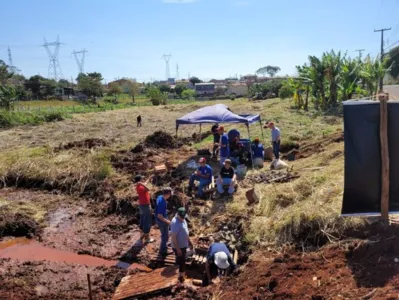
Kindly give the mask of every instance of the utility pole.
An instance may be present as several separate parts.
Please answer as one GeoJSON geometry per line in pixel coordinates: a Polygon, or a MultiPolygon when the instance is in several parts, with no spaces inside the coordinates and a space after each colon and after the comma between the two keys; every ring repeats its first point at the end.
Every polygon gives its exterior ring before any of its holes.
{"type": "Polygon", "coordinates": [[[84,73],[85,55],[88,51],[86,49],[82,49],[84,50],[78,51],[75,50],[71,53],[74,55],[77,65],[79,74],[82,73],[84,73]],[[79,60],[79,55],[81,55],[80,59],[79,60]]]}
{"type": "Polygon", "coordinates": [[[362,53],[362,52],[366,50],[364,49],[358,49],[354,51],[357,51],[359,54],[359,59],[361,59],[362,53]]]}
{"type": "MultiPolygon", "coordinates": [[[[381,32],[381,50],[380,59],[381,63],[383,62],[384,50],[384,31],[388,31],[392,29],[390,28],[382,28],[384,29],[374,30],[374,32],[381,32]]],[[[383,89],[383,75],[380,79],[379,84],[379,90],[382,91],[383,89]]]]}
{"type": "Polygon", "coordinates": [[[48,77],[53,79],[57,81],[63,77],[61,69],[58,58],[60,46],[62,44],[59,40],[59,38],[57,35],[57,40],[54,42],[48,43],[44,37],[44,39],[45,43],[42,45],[46,50],[49,57],[48,77]],[[54,51],[50,51],[50,46],[54,46],[54,51]]]}
{"type": "Polygon", "coordinates": [[[176,64],[176,78],[174,79],[179,80],[179,66],[180,65],[176,64]]]}

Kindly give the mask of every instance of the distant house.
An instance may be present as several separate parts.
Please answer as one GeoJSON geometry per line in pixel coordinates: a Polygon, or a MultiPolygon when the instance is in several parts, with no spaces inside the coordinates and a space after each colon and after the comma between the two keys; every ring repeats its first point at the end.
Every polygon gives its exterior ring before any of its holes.
{"type": "Polygon", "coordinates": [[[183,79],[181,80],[177,80],[175,81],[175,85],[183,85],[190,89],[193,89],[194,87],[194,86],[190,81],[183,79]]]}
{"type": "Polygon", "coordinates": [[[57,99],[62,100],[72,99],[75,94],[75,90],[71,87],[66,87],[62,88],[56,88],[54,92],[54,95],[57,99]]]}
{"type": "Polygon", "coordinates": [[[196,83],[195,86],[195,91],[197,96],[214,96],[216,90],[215,88],[215,84],[210,82],[206,82],[208,83],[196,83]]]}
{"type": "Polygon", "coordinates": [[[227,93],[230,94],[234,94],[238,97],[242,96],[246,96],[248,93],[248,85],[245,83],[234,83],[228,86],[227,93]]]}

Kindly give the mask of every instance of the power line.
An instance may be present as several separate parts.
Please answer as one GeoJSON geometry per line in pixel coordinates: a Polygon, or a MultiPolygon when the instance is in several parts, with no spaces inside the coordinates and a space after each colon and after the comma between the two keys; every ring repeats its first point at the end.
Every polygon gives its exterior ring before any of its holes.
{"type": "MultiPolygon", "coordinates": [[[[384,28],[382,29],[374,30],[374,32],[381,32],[381,54],[380,59],[381,63],[383,62],[384,48],[384,31],[388,31],[392,29],[390,28],[384,28]]],[[[381,77],[379,81],[379,88],[382,92],[383,88],[383,77],[381,77]]]]}
{"type": "Polygon", "coordinates": [[[43,46],[46,50],[49,57],[49,61],[48,76],[50,78],[52,78],[57,81],[61,78],[63,77],[61,68],[59,62],[58,58],[60,46],[62,44],[59,40],[59,36],[57,36],[57,40],[55,42],[49,43],[47,42],[45,38],[44,37],[45,44],[44,42],[43,46]],[[54,51],[50,51],[50,46],[54,46],[54,51]]]}
{"type": "Polygon", "coordinates": [[[165,61],[166,67],[166,79],[167,81],[170,77],[170,75],[169,62],[172,55],[171,54],[165,55],[164,53],[163,57],[165,61]]]}
{"type": "Polygon", "coordinates": [[[354,51],[357,51],[359,54],[359,60],[361,58],[363,50],[364,51],[366,50],[364,49],[358,49],[354,51]]]}
{"type": "Polygon", "coordinates": [[[84,73],[85,54],[85,53],[89,52],[85,49],[84,49],[80,51],[77,51],[75,50],[71,53],[74,55],[78,68],[79,73],[84,73]],[[80,60],[78,56],[78,55],[81,55],[80,60]]]}

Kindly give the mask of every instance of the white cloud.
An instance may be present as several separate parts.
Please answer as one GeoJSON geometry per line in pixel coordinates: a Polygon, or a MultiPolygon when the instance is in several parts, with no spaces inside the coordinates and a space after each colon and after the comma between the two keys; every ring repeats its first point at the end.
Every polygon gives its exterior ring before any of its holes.
{"type": "Polygon", "coordinates": [[[244,7],[249,6],[250,2],[249,4],[249,1],[242,0],[244,1],[236,1],[234,2],[234,6],[240,7],[244,7]]]}
{"type": "Polygon", "coordinates": [[[197,1],[199,0],[163,0],[164,3],[170,3],[179,4],[183,4],[192,3],[197,1]]]}

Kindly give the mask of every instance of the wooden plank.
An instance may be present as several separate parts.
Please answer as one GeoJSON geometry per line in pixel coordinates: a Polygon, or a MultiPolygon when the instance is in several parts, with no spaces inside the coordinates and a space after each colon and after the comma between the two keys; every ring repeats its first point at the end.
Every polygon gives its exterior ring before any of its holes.
{"type": "Polygon", "coordinates": [[[157,269],[150,273],[139,273],[132,275],[124,277],[118,287],[113,297],[113,300],[119,300],[146,295],[146,294],[167,289],[171,288],[178,283],[178,271],[176,267],[164,267],[166,268],[157,269]]]}
{"type": "Polygon", "coordinates": [[[382,174],[381,181],[382,179],[381,192],[381,216],[382,220],[385,224],[389,224],[389,190],[390,186],[389,177],[389,161],[388,136],[388,120],[387,101],[384,96],[380,101],[380,136],[381,158],[381,170],[382,174]]]}
{"type": "Polygon", "coordinates": [[[233,262],[236,264],[237,264],[238,258],[238,252],[236,249],[234,252],[233,258],[233,262]]]}

